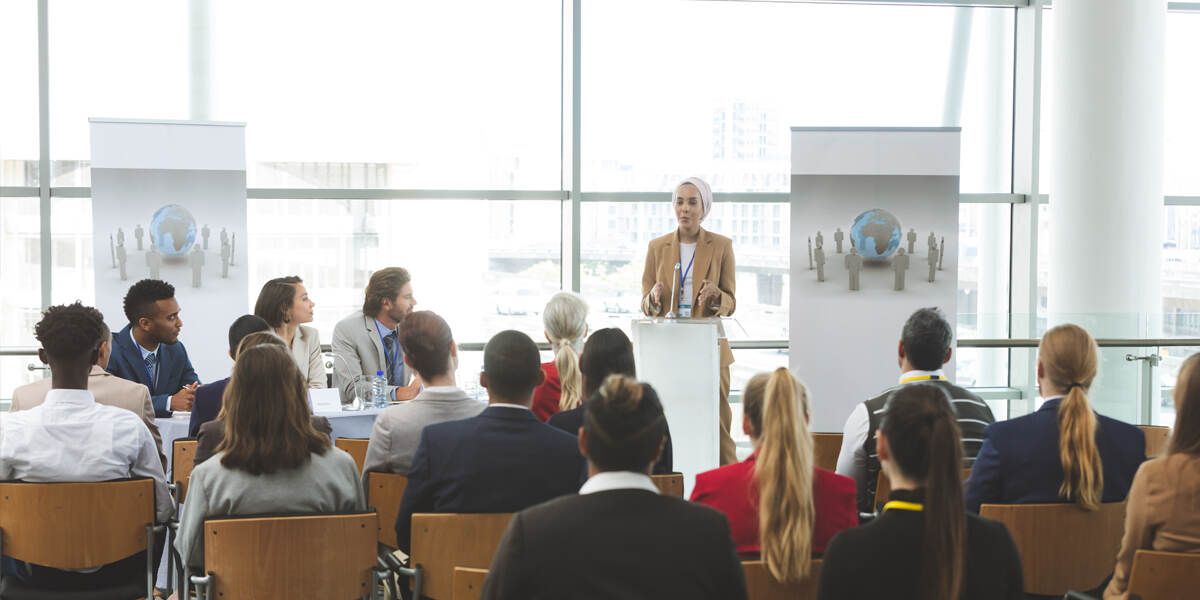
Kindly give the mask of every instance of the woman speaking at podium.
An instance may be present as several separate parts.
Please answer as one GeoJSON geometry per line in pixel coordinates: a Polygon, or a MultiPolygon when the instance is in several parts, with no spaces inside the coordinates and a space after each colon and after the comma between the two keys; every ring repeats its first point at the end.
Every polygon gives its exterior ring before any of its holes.
{"type": "MultiPolygon", "coordinates": [[[[677,316],[681,318],[700,318],[730,316],[735,308],[735,266],[731,239],[702,229],[701,224],[711,210],[713,197],[709,184],[694,176],[683,181],[674,190],[672,203],[678,226],[676,231],[655,239],[649,243],[642,281],[642,310],[646,316],[677,316]]],[[[732,415],[728,402],[730,383],[730,366],[734,361],[727,340],[722,336],[720,340],[720,464],[729,464],[737,461],[734,441],[729,434],[732,415]]]]}

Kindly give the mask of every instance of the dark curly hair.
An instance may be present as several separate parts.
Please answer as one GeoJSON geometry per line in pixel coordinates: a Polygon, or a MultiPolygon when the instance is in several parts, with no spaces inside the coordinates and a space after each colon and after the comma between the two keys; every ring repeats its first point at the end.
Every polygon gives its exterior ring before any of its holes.
{"type": "Polygon", "coordinates": [[[153,318],[155,314],[155,303],[160,300],[166,300],[175,297],[175,288],[170,284],[164,281],[153,279],[143,279],[131,286],[126,295],[123,302],[124,312],[130,323],[136,323],[141,317],[153,318]]]}
{"type": "Polygon", "coordinates": [[[56,358],[71,359],[97,350],[106,337],[109,331],[103,320],[103,315],[95,308],[83,305],[78,301],[72,304],[51,306],[44,311],[42,319],[35,325],[35,336],[47,354],[56,358]]]}

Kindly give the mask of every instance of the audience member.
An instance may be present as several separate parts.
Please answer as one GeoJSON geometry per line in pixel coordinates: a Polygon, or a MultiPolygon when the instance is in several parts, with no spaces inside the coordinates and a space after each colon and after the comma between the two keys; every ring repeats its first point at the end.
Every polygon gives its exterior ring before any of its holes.
{"type": "Polygon", "coordinates": [[[412,518],[413,513],[500,513],[515,512],[544,501],[577,491],[584,474],[584,463],[574,438],[537,420],[530,409],[534,388],[542,382],[539,352],[535,343],[525,334],[512,330],[499,332],[485,345],[480,383],[488,391],[490,406],[476,417],[430,425],[423,430],[408,475],[408,480],[395,525],[399,548],[408,553],[412,518]]]}
{"type": "Polygon", "coordinates": [[[418,394],[422,383],[415,377],[409,384],[399,338],[399,327],[416,305],[409,273],[404,268],[388,267],[372,273],[365,291],[363,308],[340,321],[335,327],[332,339],[332,349],[335,355],[333,375],[334,385],[339,388],[342,402],[347,403],[356,397],[355,385],[365,377],[372,377],[382,371],[388,382],[386,395],[394,401],[410,400],[418,394]]]}
{"type": "MultiPolygon", "coordinates": [[[[102,322],[102,335],[96,362],[91,368],[88,377],[87,390],[92,393],[96,403],[125,409],[139,416],[149,431],[155,443],[161,463],[165,471],[167,463],[165,454],[162,449],[160,432],[155,421],[155,413],[147,387],[112,375],[105,370],[111,357],[112,343],[112,335],[107,325],[102,322]]],[[[16,412],[29,409],[42,404],[51,388],[51,378],[45,378],[38,381],[16,388],[13,393],[9,412],[16,412]]]]}
{"type": "Polygon", "coordinates": [[[1094,413],[1086,396],[1098,372],[1098,348],[1089,333],[1077,325],[1060,325],[1047,331],[1041,341],[1037,362],[1038,387],[1045,402],[1034,413],[994,424],[986,429],[983,445],[968,482],[966,498],[968,511],[978,512],[982,503],[1027,503],[1072,502],[1087,510],[1096,510],[1102,502],[1117,502],[1125,499],[1135,474],[1145,457],[1145,436],[1137,427],[1094,413]]]}
{"type": "Polygon", "coordinates": [[[301,278],[297,276],[285,276],[267,281],[261,289],[254,308],[254,314],[267,322],[275,333],[283,340],[292,354],[309,388],[327,388],[326,374],[318,330],[302,324],[312,322],[315,304],[310,298],[301,278]]]}
{"type": "Polygon", "coordinates": [[[621,375],[613,375],[586,401],[584,425],[579,438],[579,449],[587,458],[590,477],[578,493],[552,500],[515,514],[494,556],[481,597],[485,599],[594,597],[619,598],[708,598],[721,600],[747,598],[742,569],[731,540],[728,527],[722,514],[660,493],[648,475],[665,443],[666,420],[660,403],[652,387],[621,375]]]}
{"type": "Polygon", "coordinates": [[[124,299],[124,311],[129,323],[113,339],[114,350],[107,369],[116,376],[145,385],[149,388],[156,417],[170,417],[173,411],[190,411],[199,380],[191,364],[185,347],[178,339],[183,324],[173,285],[154,279],[144,279],[132,285],[124,299]]]}
{"type": "Polygon", "coordinates": [[[1200,552],[1200,504],[1200,354],[1192,354],[1180,368],[1174,392],[1174,401],[1176,413],[1173,433],[1165,455],[1142,464],[1134,479],[1127,502],[1124,536],[1112,579],[1103,594],[1106,599],[1127,599],[1130,570],[1137,549],[1174,552],[1200,552]]]}
{"type": "MultiPolygon", "coordinates": [[[[190,416],[189,427],[189,437],[196,438],[201,426],[206,423],[216,419],[222,405],[222,396],[229,381],[229,377],[205,384],[197,388],[190,416]]],[[[250,334],[260,332],[271,332],[271,327],[266,321],[257,316],[248,314],[240,317],[233,322],[228,331],[229,357],[236,361],[238,348],[242,340],[250,334]]]]}
{"type": "Polygon", "coordinates": [[[175,544],[184,565],[195,568],[203,566],[203,523],[206,518],[235,515],[324,513],[363,510],[365,505],[358,479],[357,467],[350,455],[332,446],[328,437],[312,428],[305,383],[294,360],[285,348],[269,344],[243,349],[238,355],[223,407],[226,435],[213,458],[193,470],[175,544]]]}
{"type": "Polygon", "coordinates": [[[892,393],[877,433],[877,454],[893,490],[880,516],[865,526],[842,531],[832,540],[824,557],[819,588],[820,599],[871,598],[938,600],[1017,600],[1024,597],[1020,558],[1005,526],[965,513],[961,485],[963,447],[947,387],[930,382],[901,386],[892,393]]]}
{"type": "MultiPolygon", "coordinates": [[[[898,348],[898,363],[901,374],[899,381],[900,387],[917,382],[930,382],[948,392],[962,434],[964,462],[963,467],[970,467],[979,450],[985,427],[995,421],[992,411],[984,401],[976,395],[951,383],[942,368],[952,358],[953,330],[938,308],[922,308],[913,313],[905,323],[898,348]]],[[[899,388],[894,387],[881,394],[856,406],[845,423],[842,446],[838,458],[836,472],[855,479],[858,497],[857,504],[860,513],[873,513],[877,508],[874,503],[880,466],[875,450],[875,436],[880,422],[886,413],[886,402],[892,392],[899,388]]]]}
{"type": "Polygon", "coordinates": [[[760,373],[751,378],[743,390],[743,430],[752,440],[755,450],[746,460],[698,475],[691,499],[719,510],[728,517],[737,551],[743,554],[760,554],[773,576],[780,581],[799,581],[808,575],[811,554],[823,553],[830,539],[839,531],[858,525],[854,482],[849,478],[815,467],[806,389],[782,366],[770,374],[760,373]]]}
{"type": "Polygon", "coordinates": [[[473,417],[482,412],[486,406],[469,396],[457,386],[455,374],[458,364],[458,353],[449,325],[438,315],[429,311],[418,311],[407,317],[401,327],[400,339],[406,365],[418,374],[425,387],[413,400],[388,407],[375,420],[363,468],[363,472],[378,471],[408,474],[423,429],[428,425],[473,417]]]}
{"type": "Polygon", "coordinates": [[[550,299],[543,312],[544,333],[554,355],[554,360],[541,365],[546,380],[535,390],[532,408],[534,414],[543,422],[561,410],[567,410],[580,406],[582,395],[582,386],[579,368],[579,356],[588,328],[587,323],[588,305],[580,295],[570,292],[559,292],[550,299]]]}
{"type": "MultiPolygon", "coordinates": [[[[615,328],[605,328],[596,331],[588,338],[579,362],[581,377],[582,397],[587,398],[592,396],[609,375],[618,374],[636,377],[635,362],[632,344],[624,332],[615,328]]],[[[564,410],[550,417],[548,424],[576,436],[583,424],[584,409],[582,405],[571,409],[564,410]]],[[[668,426],[666,445],[653,469],[653,474],[667,474],[673,472],[673,449],[668,426]]]]}
{"type": "MultiPolygon", "coordinates": [[[[98,310],[78,303],[49,307],[35,328],[35,336],[41,344],[38,357],[51,368],[51,388],[39,405],[0,418],[0,480],[21,480],[29,482],[92,482],[142,477],[153,479],[157,522],[165,522],[174,512],[159,455],[159,448],[139,415],[132,411],[97,403],[89,388],[91,368],[98,363],[107,330],[98,310]]],[[[82,572],[66,571],[4,559],[4,572],[34,588],[61,590],[87,590],[136,582],[143,576],[147,558],[144,551],[109,565],[94,565],[82,572]]]]}

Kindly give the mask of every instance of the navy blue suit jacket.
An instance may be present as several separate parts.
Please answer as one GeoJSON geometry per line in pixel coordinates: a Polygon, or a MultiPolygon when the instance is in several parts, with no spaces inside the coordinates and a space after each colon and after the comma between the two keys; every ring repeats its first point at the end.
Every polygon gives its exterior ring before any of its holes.
{"type": "Polygon", "coordinates": [[[127,380],[144,384],[149,388],[155,412],[157,417],[171,417],[171,411],[167,401],[169,397],[177,392],[185,385],[197,382],[198,378],[189,360],[185,346],[180,342],[173,344],[160,344],[158,351],[158,362],[157,385],[150,381],[141,353],[130,335],[131,325],[127,326],[113,336],[112,353],[107,369],[109,373],[127,380]]]}
{"type": "MultiPolygon", "coordinates": [[[[1029,415],[993,424],[987,428],[983,444],[973,466],[966,493],[966,510],[977,513],[982,503],[1014,504],[1067,502],[1057,493],[1064,478],[1057,445],[1059,440],[1057,412],[1061,399],[1046,401],[1039,410],[1029,415]]],[[[1102,464],[1103,484],[1102,502],[1122,502],[1127,495],[1136,471],[1145,459],[1145,436],[1138,427],[1097,414],[1098,422],[1096,440],[1102,464]]]]}
{"type": "Polygon", "coordinates": [[[586,477],[585,462],[579,451],[576,437],[538,421],[530,410],[491,406],[475,417],[430,425],[423,430],[414,457],[395,527],[399,547],[407,553],[410,549],[411,516],[415,513],[506,513],[515,512],[560,496],[576,493],[586,477]]]}
{"type": "Polygon", "coordinates": [[[223,393],[229,381],[229,377],[199,387],[196,391],[193,406],[190,416],[188,437],[196,438],[202,425],[210,421],[215,420],[222,406],[223,393]]]}

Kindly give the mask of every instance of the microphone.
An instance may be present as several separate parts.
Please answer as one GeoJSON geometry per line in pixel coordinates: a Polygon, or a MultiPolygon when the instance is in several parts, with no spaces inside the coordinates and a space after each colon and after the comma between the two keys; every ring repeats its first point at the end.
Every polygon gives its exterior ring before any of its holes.
{"type": "MultiPolygon", "coordinates": [[[[672,294],[669,302],[669,306],[673,307],[677,297],[677,288],[679,277],[679,273],[681,269],[681,264],[678,262],[674,265],[672,281],[672,294]]],[[[673,308],[666,315],[667,318],[678,318],[673,308]]]]}

